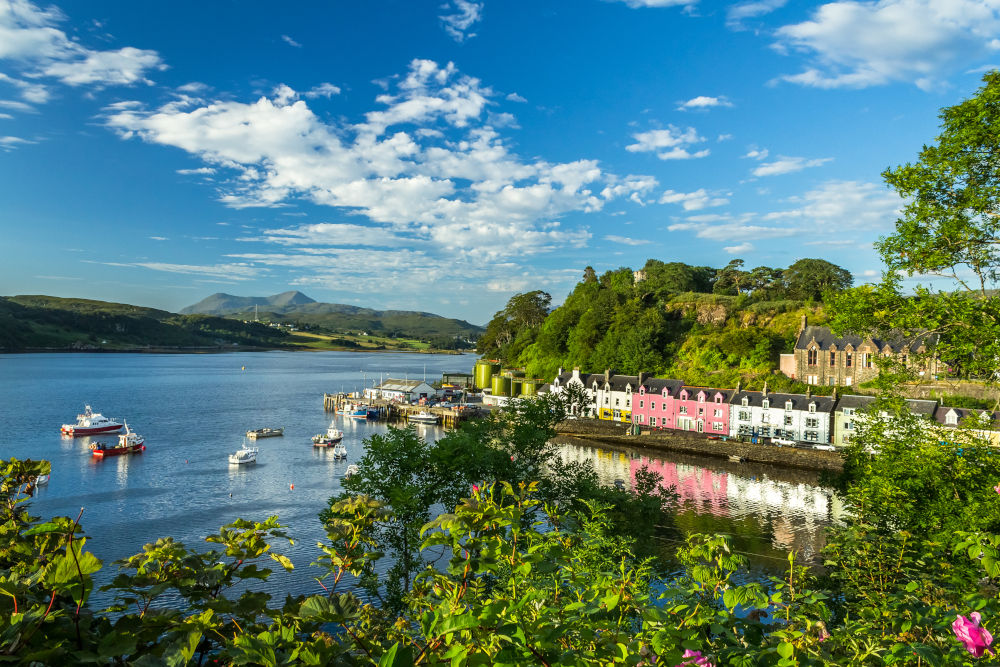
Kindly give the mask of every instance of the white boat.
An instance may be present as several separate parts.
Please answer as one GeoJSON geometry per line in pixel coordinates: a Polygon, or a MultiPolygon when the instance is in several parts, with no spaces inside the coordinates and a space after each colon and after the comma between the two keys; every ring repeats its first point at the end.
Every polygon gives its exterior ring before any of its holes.
{"type": "Polygon", "coordinates": [[[333,447],[332,453],[334,458],[339,459],[347,459],[347,449],[343,444],[339,443],[333,447]]]}
{"type": "Polygon", "coordinates": [[[65,424],[61,426],[61,434],[75,437],[82,436],[103,434],[117,432],[123,428],[123,423],[115,419],[104,417],[102,414],[93,412],[90,405],[86,405],[84,413],[78,414],[76,424],[65,424]]]}
{"type": "Polygon", "coordinates": [[[35,486],[48,485],[50,478],[50,474],[42,474],[37,477],[35,481],[35,486]]]}
{"type": "Polygon", "coordinates": [[[324,447],[331,447],[341,442],[345,434],[335,426],[336,422],[334,420],[330,425],[325,433],[313,436],[312,441],[315,446],[324,447]]]}
{"type": "Polygon", "coordinates": [[[228,459],[230,464],[238,464],[255,463],[258,452],[258,448],[248,448],[244,446],[239,450],[232,454],[230,454],[228,459]]]}
{"type": "Polygon", "coordinates": [[[283,428],[265,428],[246,431],[246,437],[252,440],[260,438],[283,436],[283,428]]]}
{"type": "Polygon", "coordinates": [[[346,468],[344,477],[349,477],[356,474],[360,473],[359,467],[355,464],[351,464],[346,468]]]}
{"type": "Polygon", "coordinates": [[[414,414],[408,415],[408,421],[411,422],[423,424],[437,424],[439,420],[439,416],[425,411],[414,414]]]}

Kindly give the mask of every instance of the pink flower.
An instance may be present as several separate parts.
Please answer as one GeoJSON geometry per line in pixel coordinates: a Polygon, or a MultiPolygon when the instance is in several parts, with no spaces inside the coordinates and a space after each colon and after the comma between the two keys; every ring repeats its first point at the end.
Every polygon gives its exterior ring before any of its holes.
{"type": "Polygon", "coordinates": [[[479,488],[478,485],[474,484],[473,483],[472,488],[474,493],[478,493],[479,492],[479,488]]]}
{"type": "Polygon", "coordinates": [[[992,635],[985,628],[980,626],[981,616],[978,612],[972,612],[967,619],[960,614],[953,623],[952,627],[956,637],[974,657],[981,657],[986,651],[992,655],[993,651],[989,647],[993,640],[992,635]]]}
{"type": "Polygon", "coordinates": [[[713,663],[709,661],[708,657],[703,656],[699,651],[694,651],[689,649],[684,652],[682,658],[689,658],[675,666],[676,667],[690,666],[703,667],[714,667],[713,663]]]}
{"type": "Polygon", "coordinates": [[[1000,484],[996,485],[998,486],[993,487],[994,490],[999,494],[1000,494],[1000,484]]]}

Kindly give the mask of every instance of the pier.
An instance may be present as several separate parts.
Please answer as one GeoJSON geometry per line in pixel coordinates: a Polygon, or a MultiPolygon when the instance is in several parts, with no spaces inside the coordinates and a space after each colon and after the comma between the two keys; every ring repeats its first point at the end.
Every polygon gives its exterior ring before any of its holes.
{"type": "Polygon", "coordinates": [[[410,415],[426,412],[439,417],[439,425],[450,428],[456,427],[464,421],[481,415],[482,411],[479,407],[466,405],[446,407],[429,407],[421,405],[411,405],[392,402],[380,399],[365,400],[349,394],[341,393],[332,394],[324,392],[323,403],[325,411],[337,413],[342,411],[345,403],[364,400],[366,404],[378,410],[378,419],[390,422],[407,422],[410,415]]]}

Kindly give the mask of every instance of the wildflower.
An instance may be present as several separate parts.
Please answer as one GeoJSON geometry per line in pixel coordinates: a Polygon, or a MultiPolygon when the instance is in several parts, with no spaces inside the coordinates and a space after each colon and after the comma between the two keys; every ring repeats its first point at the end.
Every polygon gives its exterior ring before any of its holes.
{"type": "Polygon", "coordinates": [[[472,489],[474,493],[478,493],[479,492],[479,488],[478,485],[474,484],[472,485],[472,489]]]}
{"type": "Polygon", "coordinates": [[[676,667],[690,666],[699,667],[714,667],[713,663],[709,661],[708,657],[704,656],[698,651],[686,649],[682,657],[687,659],[675,666],[676,667]]]}
{"type": "Polygon", "coordinates": [[[956,637],[974,657],[981,657],[986,651],[992,655],[993,651],[989,647],[993,640],[992,636],[986,628],[980,626],[981,616],[978,612],[972,612],[967,619],[960,614],[953,623],[952,627],[956,637]]]}
{"type": "Polygon", "coordinates": [[[1000,484],[996,485],[998,486],[993,487],[994,490],[999,494],[1000,494],[1000,484]]]}

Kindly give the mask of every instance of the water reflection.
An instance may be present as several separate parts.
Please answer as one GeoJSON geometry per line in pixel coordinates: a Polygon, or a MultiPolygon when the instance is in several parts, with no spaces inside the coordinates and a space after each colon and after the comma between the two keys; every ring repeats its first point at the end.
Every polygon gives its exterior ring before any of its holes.
{"type": "Polygon", "coordinates": [[[605,484],[623,483],[628,489],[634,487],[636,471],[644,467],[661,475],[663,487],[673,487],[678,496],[679,510],[674,520],[680,533],[703,532],[728,533],[739,547],[764,559],[777,558],[784,561],[784,553],[795,549],[808,559],[813,558],[825,542],[824,528],[842,519],[844,512],[842,501],[831,489],[820,484],[817,473],[759,465],[731,463],[717,458],[599,445],[589,441],[559,438],[560,454],[565,462],[591,462],[601,482],[605,484]]]}

